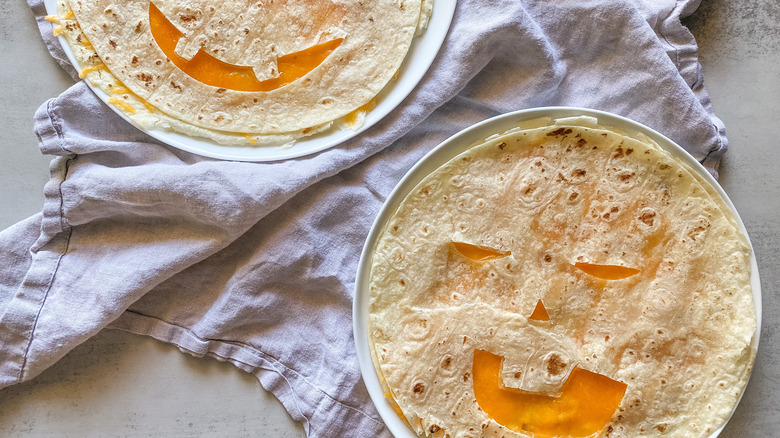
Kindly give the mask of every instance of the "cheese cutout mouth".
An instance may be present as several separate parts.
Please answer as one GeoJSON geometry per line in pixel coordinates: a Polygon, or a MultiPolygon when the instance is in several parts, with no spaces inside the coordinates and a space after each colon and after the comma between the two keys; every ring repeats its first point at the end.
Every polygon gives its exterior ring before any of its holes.
{"type": "Polygon", "coordinates": [[[335,39],[295,52],[277,58],[278,76],[262,81],[258,80],[252,67],[230,64],[218,59],[201,49],[189,60],[176,53],[176,47],[184,35],[160,10],[154,3],[150,1],[149,10],[149,17],[152,36],[162,51],[178,68],[194,79],[207,85],[239,91],[255,92],[260,91],[271,91],[282,87],[299,79],[321,64],[342,43],[343,38],[335,39]]]}
{"type": "Polygon", "coordinates": [[[618,408],[627,388],[626,384],[578,367],[574,368],[557,395],[531,393],[503,386],[500,375],[503,357],[482,350],[474,350],[473,375],[474,395],[480,407],[487,415],[500,424],[515,431],[526,432],[541,436],[578,437],[590,436],[603,429],[618,408]]]}

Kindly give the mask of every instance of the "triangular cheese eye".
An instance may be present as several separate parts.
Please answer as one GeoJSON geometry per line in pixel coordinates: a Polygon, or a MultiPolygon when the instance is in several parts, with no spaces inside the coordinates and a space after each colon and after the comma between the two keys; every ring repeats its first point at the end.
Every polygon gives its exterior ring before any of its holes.
{"type": "Polygon", "coordinates": [[[529,433],[536,436],[581,437],[591,436],[604,428],[619,406],[627,388],[626,384],[575,366],[558,394],[552,395],[526,392],[516,389],[504,387],[500,378],[503,357],[481,350],[475,350],[472,372],[473,378],[474,395],[481,409],[496,422],[512,430],[529,433]]]}
{"type": "Polygon", "coordinates": [[[529,319],[533,320],[542,321],[550,321],[549,315],[541,299],[537,303],[537,304],[529,319]]]}
{"type": "Polygon", "coordinates": [[[609,280],[617,280],[626,278],[637,274],[641,271],[639,269],[616,265],[606,265],[577,262],[573,266],[587,274],[600,279],[609,280]]]}
{"type": "Polygon", "coordinates": [[[452,241],[452,245],[460,254],[469,259],[475,261],[485,261],[510,255],[511,251],[503,251],[488,247],[461,242],[452,241]]]}

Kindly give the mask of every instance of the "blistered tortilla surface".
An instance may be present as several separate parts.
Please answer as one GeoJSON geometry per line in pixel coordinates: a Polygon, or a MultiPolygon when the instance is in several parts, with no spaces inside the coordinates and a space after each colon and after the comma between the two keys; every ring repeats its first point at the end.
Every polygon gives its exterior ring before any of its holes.
{"type": "Polygon", "coordinates": [[[627,384],[626,392],[613,417],[596,436],[623,437],[652,436],[707,437],[726,421],[747,381],[755,354],[751,345],[756,323],[750,283],[750,247],[732,214],[695,173],[652,142],[598,127],[556,125],[533,129],[517,129],[474,146],[427,176],[404,200],[386,224],[373,254],[370,281],[369,334],[374,362],[387,391],[413,429],[420,435],[462,437],[485,436],[532,436],[521,430],[511,430],[495,422],[476,402],[471,376],[475,348],[505,357],[501,374],[505,387],[553,395],[574,365],[627,384]],[[621,280],[601,280],[573,267],[578,262],[639,268],[638,274],[621,280]],[[468,259],[453,248],[452,241],[488,247],[507,255],[480,262],[468,259]],[[550,321],[528,320],[540,299],[549,313],[550,321]],[[544,366],[553,353],[558,358],[556,367],[544,366]]]}
{"type": "Polygon", "coordinates": [[[203,84],[175,66],[158,45],[150,29],[149,0],[70,0],[70,5],[83,32],[109,71],[137,96],[169,116],[202,129],[256,134],[281,135],[319,128],[358,109],[373,99],[395,75],[407,53],[418,26],[422,9],[421,0],[339,1],[315,1],[295,0],[259,1],[155,0],[154,4],[173,25],[184,34],[176,47],[176,54],[190,60],[200,49],[230,65],[251,67],[259,81],[276,77],[276,58],[336,39],[343,39],[340,45],[321,63],[303,77],[279,88],[268,91],[241,91],[203,84]]]}

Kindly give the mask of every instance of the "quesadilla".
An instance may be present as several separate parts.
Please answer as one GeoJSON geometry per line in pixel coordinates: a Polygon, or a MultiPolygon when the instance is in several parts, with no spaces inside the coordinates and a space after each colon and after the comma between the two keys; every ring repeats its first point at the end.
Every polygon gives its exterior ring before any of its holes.
{"type": "Polygon", "coordinates": [[[171,128],[189,135],[207,137],[218,142],[234,144],[247,143],[282,144],[329,129],[357,128],[375,103],[376,96],[396,75],[415,36],[423,30],[431,11],[432,0],[376,1],[316,0],[230,0],[217,3],[205,0],[59,0],[60,16],[49,18],[58,23],[55,32],[65,37],[79,62],[82,76],[109,95],[109,103],[122,110],[132,120],[145,129],[171,128]]]}
{"type": "Polygon", "coordinates": [[[751,286],[750,244],[731,211],[702,176],[642,134],[632,136],[587,117],[539,121],[493,136],[467,149],[425,177],[406,197],[382,228],[372,255],[369,284],[369,339],[373,361],[389,401],[414,432],[423,437],[626,437],[649,436],[708,437],[727,421],[747,382],[756,353],[752,343],[757,325],[751,286]]]}

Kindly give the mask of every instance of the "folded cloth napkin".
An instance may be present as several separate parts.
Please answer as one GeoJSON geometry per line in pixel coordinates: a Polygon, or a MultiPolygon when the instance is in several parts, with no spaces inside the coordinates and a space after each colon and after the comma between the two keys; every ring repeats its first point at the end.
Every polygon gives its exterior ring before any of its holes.
{"type": "MultiPolygon", "coordinates": [[[[217,357],[257,376],[263,386],[274,393],[311,437],[389,436],[362,385],[351,333],[352,290],[361,246],[376,213],[396,182],[427,151],[462,128],[504,112],[537,106],[572,105],[611,111],[642,122],[674,139],[714,173],[726,145],[724,127],[712,112],[703,83],[694,39],[679,20],[697,8],[698,1],[652,0],[585,0],[569,1],[499,0],[460,0],[447,39],[430,70],[412,94],[383,121],[342,145],[311,156],[274,163],[227,162],[204,158],[164,146],[124,122],[98,100],[82,82],[41,106],[34,119],[42,153],[54,155],[42,213],[0,232],[0,386],[31,379],[100,329],[112,327],[155,337],[192,354],[217,357]]],[[[29,0],[51,53],[73,73],[43,17],[42,0],[29,0]]]]}

